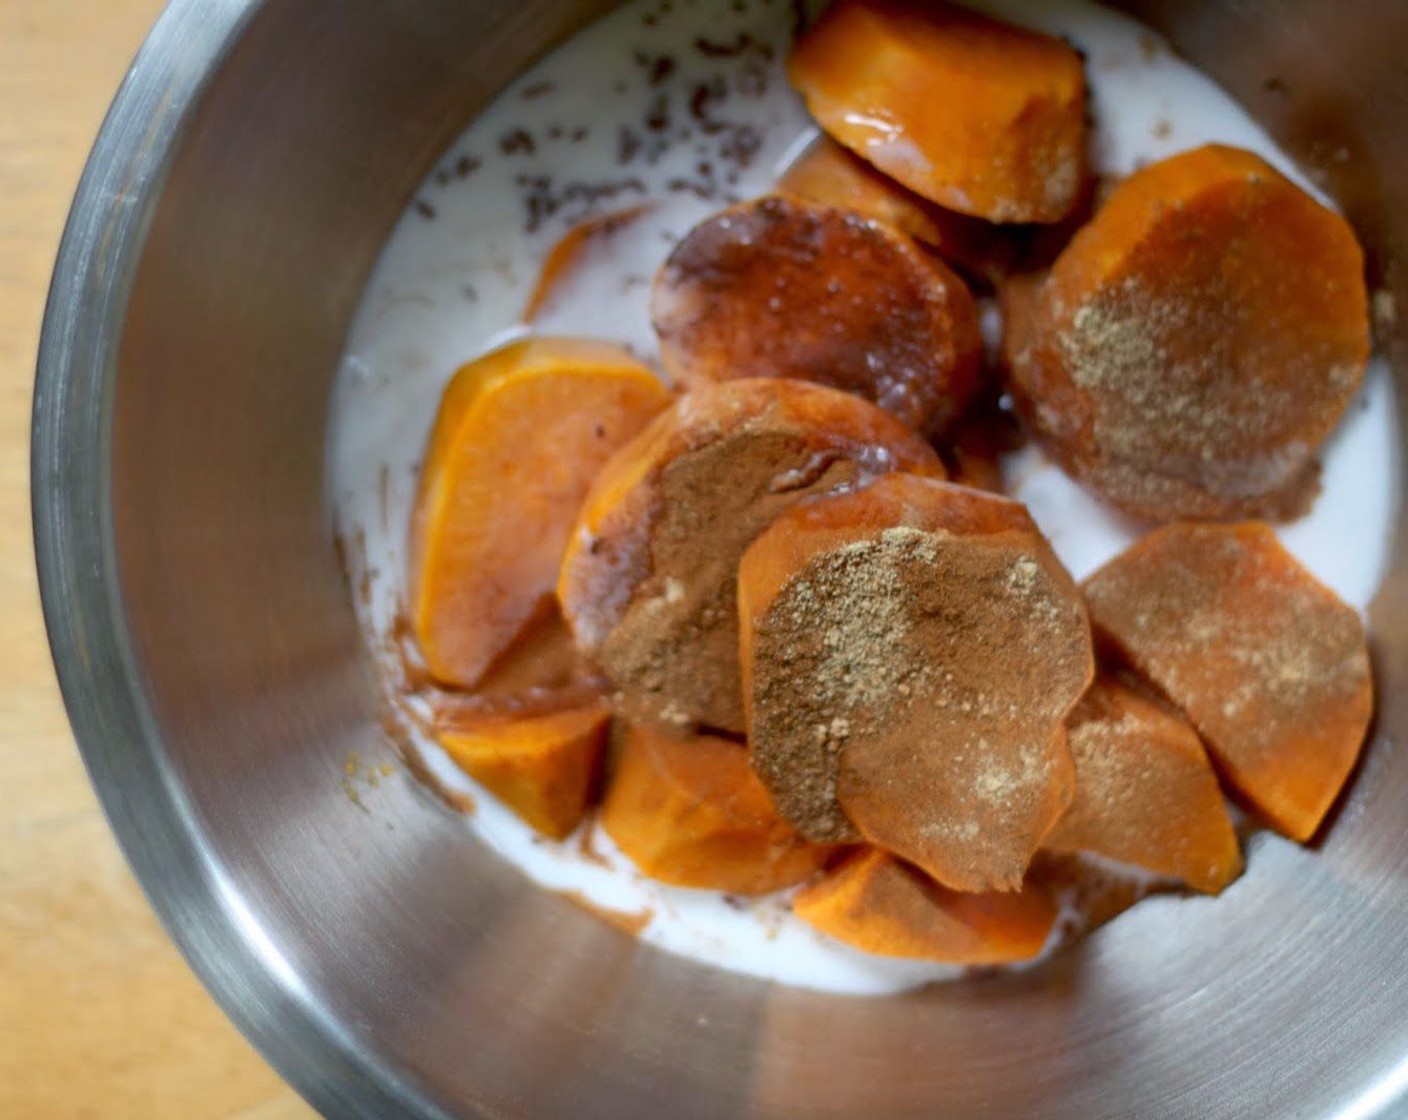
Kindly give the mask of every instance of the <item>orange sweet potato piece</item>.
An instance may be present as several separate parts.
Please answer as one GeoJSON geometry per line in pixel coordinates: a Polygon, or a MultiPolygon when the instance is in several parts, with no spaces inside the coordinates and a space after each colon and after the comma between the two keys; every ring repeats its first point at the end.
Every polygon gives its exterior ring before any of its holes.
{"type": "Polygon", "coordinates": [[[1056,261],[1035,307],[1028,357],[1013,370],[1013,389],[1031,425],[1064,468],[1112,504],[1148,520],[1282,515],[1303,505],[1314,473],[1313,457],[1361,385],[1370,342],[1362,254],[1348,225],[1251,152],[1209,145],[1151,165],[1124,180],[1056,261]]]}
{"type": "Polygon", "coordinates": [[[648,876],[673,885],[748,895],[763,894],[795,885],[818,871],[830,853],[826,847],[809,843],[776,814],[766,792],[750,767],[744,746],[708,735],[685,741],[669,739],[635,726],[625,732],[601,813],[601,825],[626,855],[648,876]]]}
{"type": "Polygon", "coordinates": [[[537,831],[558,840],[574,831],[584,817],[597,782],[611,717],[610,703],[602,696],[576,706],[552,710],[503,710],[491,706],[451,705],[439,713],[435,727],[436,738],[456,764],[537,831]]]}
{"type": "Polygon", "coordinates": [[[816,120],[831,136],[919,195],[947,208],[994,222],[1057,222],[1079,201],[1086,163],[1085,84],[1082,63],[1074,49],[1059,40],[1002,23],[956,5],[935,0],[838,0],[795,48],[788,73],[816,120]]]}
{"type": "Polygon", "coordinates": [[[1150,533],[1090,577],[1084,587],[1093,625],[1136,671],[1183,711],[1202,737],[1225,779],[1280,832],[1302,842],[1314,833],[1344,784],[1362,747],[1374,700],[1367,642],[1361,618],[1296,562],[1265,524],[1206,525],[1176,523],[1150,533]]]}
{"type": "Polygon", "coordinates": [[[1035,884],[1013,892],[963,893],[947,889],[913,867],[873,847],[850,858],[815,883],[801,890],[793,900],[793,913],[826,934],[868,952],[885,956],[927,959],[961,965],[993,965],[1027,960],[1041,954],[1058,912],[1048,893],[1035,884]]]}
{"type": "Polygon", "coordinates": [[[1020,241],[990,223],[934,205],[883,174],[839,143],[823,135],[782,175],[777,184],[778,193],[796,196],[821,205],[853,212],[891,226],[912,237],[970,276],[991,281],[1007,273],[1020,249],[1020,241]]]}
{"type": "Polygon", "coordinates": [[[1110,677],[1100,677],[1068,720],[1068,743],[1076,768],[1076,795],[1070,807],[1045,840],[1045,847],[1057,851],[1088,852],[1183,881],[1196,890],[1217,894],[1240,873],[1242,862],[1233,828],[1214,772],[1195,730],[1171,712],[1110,677]]]}
{"type": "Polygon", "coordinates": [[[775,195],[733,207],[699,224],[678,244],[658,274],[652,298],[652,315],[667,372],[686,389],[737,378],[782,377],[811,381],[852,392],[876,403],[918,431],[940,433],[971,398],[978,384],[981,344],[975,303],[963,280],[896,230],[852,212],[775,195]]]}
{"type": "Polygon", "coordinates": [[[905,858],[953,890],[1015,890],[1040,843],[1072,799],[1075,778],[1062,723],[1094,675],[1091,637],[1078,592],[1020,503],[937,481],[896,473],[862,491],[817,500],[785,513],[747,550],[739,569],[740,653],[752,761],[782,814],[815,840],[849,840],[858,835],[905,858]]]}
{"type": "Polygon", "coordinates": [[[430,438],[411,529],[410,622],[430,674],[442,684],[470,688],[551,595],[570,528],[594,475],[612,452],[636,434],[668,402],[668,395],[653,374],[618,347],[586,339],[543,338],[514,342],[460,369],[446,390],[430,438]]]}
{"type": "Polygon", "coordinates": [[[713,385],[685,395],[608,463],[584,503],[563,562],[558,595],[579,644],[600,666],[616,690],[624,716],[678,734],[700,726],[740,733],[744,727],[738,665],[737,564],[745,548],[779,513],[807,497],[865,483],[894,468],[942,475],[942,466],[931,447],[888,414],[858,397],[801,381],[745,380],[713,385]]]}

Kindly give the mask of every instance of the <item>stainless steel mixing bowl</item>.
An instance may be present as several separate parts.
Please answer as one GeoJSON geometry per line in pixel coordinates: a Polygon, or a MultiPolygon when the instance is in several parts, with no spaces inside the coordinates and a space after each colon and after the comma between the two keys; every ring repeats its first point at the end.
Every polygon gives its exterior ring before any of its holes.
{"type": "MultiPolygon", "coordinates": [[[[1400,548],[1372,616],[1382,701],[1374,745],[1322,850],[1258,841],[1247,876],[1218,901],[1151,902],[1040,970],[873,1001],[825,997],[723,974],[643,947],[521,879],[408,779],[387,783],[360,809],[340,785],[348,756],[387,757],[370,668],[329,538],[322,475],[328,390],[354,303],[385,235],[434,155],[511,74],[591,14],[593,1],[176,0],[142,51],[96,144],[60,253],[43,341],[35,406],[34,499],[44,602],[62,686],[85,758],[117,833],[155,906],[205,982],[270,1060],[321,1109],[336,1117],[1052,1117],[1378,1117],[1398,1113],[1408,1085],[1408,760],[1396,747],[1408,730],[1408,572],[1400,548]]],[[[1375,275],[1404,307],[1399,260],[1408,238],[1408,6],[1371,0],[1149,1],[1141,13],[1235,92],[1342,199],[1374,254],[1375,275]]]]}

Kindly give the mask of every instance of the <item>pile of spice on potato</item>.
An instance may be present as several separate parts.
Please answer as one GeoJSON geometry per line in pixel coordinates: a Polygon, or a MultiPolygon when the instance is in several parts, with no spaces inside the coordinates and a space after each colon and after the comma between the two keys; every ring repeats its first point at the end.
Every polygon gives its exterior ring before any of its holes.
{"type": "MultiPolygon", "coordinates": [[[[1058,916],[1053,893],[1106,863],[1140,870],[1157,888],[1217,894],[1242,872],[1234,814],[1300,842],[1316,835],[1354,766],[1373,710],[1371,672],[1362,620],[1284,550],[1270,524],[1302,513],[1314,496],[1318,451],[1361,386],[1370,346],[1362,254],[1347,224],[1254,154],[1216,145],[1185,152],[1108,183],[1089,173],[1083,61],[1068,44],[942,3],[838,0],[797,44],[788,73],[825,135],[765,197],[728,208],[693,228],[662,264],[651,296],[662,370],[603,340],[527,336],[463,367],[446,390],[428,446],[411,536],[410,618],[444,750],[475,780],[546,837],[564,839],[592,815],[643,874],[673,885],[749,895],[788,891],[793,912],[825,934],[875,954],[994,965],[1038,956],[1058,916]],[[1001,453],[1028,437],[1095,496],[1145,525],[1143,539],[1077,585],[1022,505],[1002,495],[1001,453]],[[974,294],[993,292],[1002,306],[1002,345],[985,352],[974,294]]],[[[1139,895],[1095,908],[1107,919],[1139,895]]]]}

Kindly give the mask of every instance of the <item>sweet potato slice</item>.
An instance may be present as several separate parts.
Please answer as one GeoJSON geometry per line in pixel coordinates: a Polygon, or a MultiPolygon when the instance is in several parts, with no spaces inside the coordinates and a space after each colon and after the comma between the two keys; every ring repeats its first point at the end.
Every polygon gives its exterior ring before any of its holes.
{"type": "Polygon", "coordinates": [[[625,731],[601,813],[602,827],[645,875],[673,885],[745,895],[764,894],[798,884],[819,870],[830,853],[828,848],[808,842],[777,815],[766,792],[749,765],[745,747],[710,735],[675,741],[637,726],[625,731]]]}
{"type": "Polygon", "coordinates": [[[793,900],[793,913],[824,933],[868,952],[885,956],[926,959],[959,965],[994,965],[1028,960],[1042,953],[1055,922],[1057,909],[1049,895],[1038,885],[1011,892],[963,893],[947,889],[913,867],[874,847],[851,857],[816,882],[802,889],[793,900]]]}
{"type": "Polygon", "coordinates": [[[1073,797],[1074,773],[1061,724],[1094,675],[1089,627],[1076,588],[1020,504],[962,487],[906,475],[891,475],[864,491],[818,500],[783,514],[747,551],[739,568],[740,648],[752,762],[783,814],[814,840],[847,840],[856,834],[911,861],[948,887],[964,891],[1016,890],[1034,852],[1073,797]]]}
{"type": "Polygon", "coordinates": [[[636,434],[670,399],[653,374],[616,346],[580,339],[546,338],[514,342],[460,369],[445,392],[429,443],[411,529],[410,622],[430,674],[442,684],[470,688],[550,597],[572,522],[594,476],[611,453],[636,434]]]}
{"type": "Polygon", "coordinates": [[[1214,772],[1195,730],[1170,711],[1108,676],[1099,678],[1068,720],[1068,743],[1076,768],[1076,795],[1070,807],[1043,843],[1054,851],[1088,852],[1182,881],[1195,890],[1217,894],[1240,873],[1242,862],[1233,828],[1214,772]]]}
{"type": "Polygon", "coordinates": [[[1002,23],[956,5],[932,0],[837,0],[796,47],[788,72],[816,120],[831,136],[919,195],[947,208],[994,222],[1057,222],[1079,201],[1086,164],[1085,84],[1082,63],[1074,49],[1059,40],[1002,23]]]}
{"type": "Polygon", "coordinates": [[[1022,247],[1021,239],[983,220],[937,206],[908,190],[832,139],[823,135],[777,180],[777,192],[802,198],[818,204],[850,211],[891,226],[912,237],[968,275],[990,282],[1007,273],[1022,247]]]}
{"type": "Polygon", "coordinates": [[[851,212],[775,195],[733,207],[696,226],[674,250],[656,278],[651,310],[667,371],[685,388],[738,378],[796,378],[847,390],[881,405],[911,427],[931,433],[941,432],[967,403],[978,384],[981,343],[975,304],[963,280],[896,230],[851,212]]]}
{"type": "Polygon", "coordinates": [[[1371,671],[1361,617],[1300,566],[1265,524],[1205,525],[1179,523],[1155,530],[1090,577],[1084,588],[1093,624],[1135,670],[1185,713],[1202,737],[1226,780],[1281,833],[1302,842],[1314,833],[1344,784],[1362,747],[1373,704],[1371,671]]]}
{"type": "Polygon", "coordinates": [[[436,719],[435,736],[455,763],[533,828],[551,838],[560,840],[574,831],[584,817],[599,775],[611,717],[610,705],[603,696],[576,706],[553,710],[507,710],[469,704],[449,705],[436,719]]]}
{"type": "Polygon", "coordinates": [[[1361,385],[1370,344],[1362,254],[1348,225],[1251,152],[1209,145],[1150,165],[1117,185],[1102,208],[1055,262],[1036,306],[1027,360],[1014,368],[1013,388],[1027,418],[1061,466],[1124,511],[1149,520],[1285,515],[1303,506],[1313,479],[1314,455],[1361,385]]]}
{"type": "Polygon", "coordinates": [[[737,563],[747,545],[780,513],[807,497],[866,482],[896,468],[942,475],[942,466],[932,448],[891,416],[859,398],[803,381],[731,381],[687,394],[612,459],[593,486],[572,533],[559,582],[559,597],[577,640],[611,680],[627,718],[679,734],[700,726],[741,733],[743,718],[738,662],[737,563]]]}

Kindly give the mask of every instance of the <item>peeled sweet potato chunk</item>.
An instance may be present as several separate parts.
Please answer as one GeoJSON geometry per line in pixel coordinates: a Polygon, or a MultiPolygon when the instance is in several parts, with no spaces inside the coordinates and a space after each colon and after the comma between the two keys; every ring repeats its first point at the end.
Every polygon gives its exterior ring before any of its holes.
{"type": "Polygon", "coordinates": [[[745,895],[764,894],[797,884],[818,871],[830,853],[827,848],[808,842],[777,815],[766,792],[749,765],[745,747],[710,735],[675,741],[637,726],[625,731],[601,813],[601,826],[645,875],[673,885],[745,895]]]}
{"type": "Polygon", "coordinates": [[[740,733],[744,727],[738,657],[737,564],[745,548],[777,515],[807,497],[865,483],[896,468],[942,475],[942,466],[932,448],[888,414],[856,396],[800,381],[754,380],[716,384],[685,395],[609,462],[584,503],[563,562],[558,594],[576,639],[610,679],[626,717],[678,734],[700,726],[740,733]]]}
{"type": "Polygon", "coordinates": [[[570,707],[544,710],[536,705],[517,710],[486,705],[451,704],[437,716],[435,736],[456,764],[532,827],[550,838],[561,839],[573,832],[584,817],[597,781],[611,717],[610,704],[601,696],[570,707]]]}
{"type": "Polygon", "coordinates": [[[852,392],[876,403],[916,430],[941,432],[967,403],[978,383],[981,342],[975,305],[965,282],[895,229],[848,211],[774,195],[725,210],[695,227],[676,247],[656,277],[651,311],[667,371],[685,388],[738,378],[797,378],[852,392]]]}
{"type": "Polygon", "coordinates": [[[960,965],[993,965],[1027,960],[1041,954],[1058,912],[1048,893],[1035,884],[1013,892],[962,893],[945,888],[913,867],[873,847],[852,857],[797,894],[793,901],[793,913],[826,934],[868,952],[885,956],[925,959],[960,965]]]}
{"type": "Polygon", "coordinates": [[[1370,345],[1362,254],[1348,225],[1250,151],[1210,145],[1150,165],[1114,187],[1104,205],[1057,259],[1036,305],[1026,359],[1012,370],[1014,391],[1027,418],[1061,466],[1112,504],[1147,520],[1283,515],[1299,510],[1312,491],[1315,454],[1360,386],[1370,345]]]}
{"type": "Polygon", "coordinates": [[[1086,166],[1085,81],[1080,56],[1063,41],[1003,23],[942,0],[837,0],[795,48],[788,73],[816,120],[831,136],[916,193],[944,207],[994,222],[1057,222],[1079,201],[1086,166]]]}
{"type": "Polygon", "coordinates": [[[1221,525],[1177,523],[1152,532],[1089,578],[1084,589],[1094,627],[1139,673],[1183,712],[1201,735],[1225,779],[1281,833],[1305,841],[1316,831],[1350,772],[1362,746],[1374,702],[1365,633],[1360,616],[1301,567],[1264,523],[1221,525]]]}
{"type": "Polygon", "coordinates": [[[783,815],[816,840],[849,840],[857,835],[908,860],[948,887],[965,891],[1015,890],[1040,843],[1072,799],[1074,774],[1062,724],[1094,674],[1090,632],[1078,591],[1020,504],[964,487],[896,473],[861,491],[817,500],[784,513],[748,550],[738,570],[741,654],[752,761],[783,815]]]}
{"type": "Polygon", "coordinates": [[[442,684],[470,688],[551,596],[570,528],[593,477],[608,457],[665,407],[669,397],[654,375],[617,346],[581,339],[545,338],[514,342],[460,369],[445,392],[430,438],[411,529],[410,622],[430,674],[442,684]]]}
{"type": "Polygon", "coordinates": [[[970,276],[991,281],[1004,274],[1015,260],[1022,243],[990,223],[933,204],[908,190],[838,143],[823,134],[778,180],[777,191],[823,205],[850,211],[891,226],[912,237],[970,276]]]}
{"type": "Polygon", "coordinates": [[[1076,768],[1075,800],[1043,843],[1055,851],[1088,852],[1182,881],[1198,891],[1217,894],[1241,871],[1242,861],[1230,819],[1214,772],[1195,730],[1172,712],[1110,677],[1100,677],[1068,720],[1068,743],[1076,768]]]}

